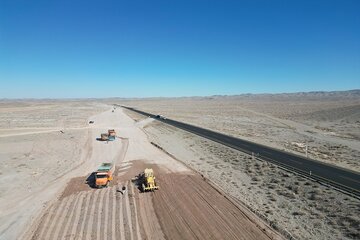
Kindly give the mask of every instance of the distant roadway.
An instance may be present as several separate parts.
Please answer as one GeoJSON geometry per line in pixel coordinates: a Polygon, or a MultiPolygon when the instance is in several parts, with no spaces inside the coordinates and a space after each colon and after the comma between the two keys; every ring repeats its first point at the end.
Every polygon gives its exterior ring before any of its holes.
{"type": "Polygon", "coordinates": [[[321,182],[326,183],[358,197],[360,197],[360,174],[354,171],[349,170],[332,165],[324,163],[298,155],[294,154],[270,147],[230,136],[217,132],[166,118],[159,118],[159,116],[129,107],[121,106],[125,108],[156,119],[162,122],[184,130],[235,149],[249,154],[253,154],[258,158],[271,162],[287,169],[301,174],[321,182]]]}

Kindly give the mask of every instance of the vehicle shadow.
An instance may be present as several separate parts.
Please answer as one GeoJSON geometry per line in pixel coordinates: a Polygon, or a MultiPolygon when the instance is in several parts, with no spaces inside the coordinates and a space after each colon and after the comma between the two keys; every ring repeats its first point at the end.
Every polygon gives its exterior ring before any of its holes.
{"type": "Polygon", "coordinates": [[[96,172],[92,172],[87,178],[86,180],[86,184],[88,184],[88,186],[92,188],[96,188],[95,183],[95,176],[96,172]]]}
{"type": "Polygon", "coordinates": [[[139,191],[139,192],[143,192],[142,183],[144,182],[144,178],[142,174],[138,174],[140,175],[134,176],[136,177],[132,179],[132,181],[135,185],[139,191]]]}

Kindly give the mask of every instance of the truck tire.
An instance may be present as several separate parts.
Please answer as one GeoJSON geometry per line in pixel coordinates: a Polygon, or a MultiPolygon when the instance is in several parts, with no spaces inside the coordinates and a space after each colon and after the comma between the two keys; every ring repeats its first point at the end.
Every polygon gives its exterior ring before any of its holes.
{"type": "Polygon", "coordinates": [[[142,184],[142,192],[145,192],[145,184],[142,184]]]}
{"type": "Polygon", "coordinates": [[[108,180],[105,186],[107,188],[109,186],[109,182],[108,180]]]}

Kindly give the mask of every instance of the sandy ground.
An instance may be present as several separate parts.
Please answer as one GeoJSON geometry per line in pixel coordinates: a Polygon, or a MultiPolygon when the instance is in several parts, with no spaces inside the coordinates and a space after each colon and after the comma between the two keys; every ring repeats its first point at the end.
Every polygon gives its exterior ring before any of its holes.
{"type": "Polygon", "coordinates": [[[89,147],[89,136],[91,132],[87,124],[87,118],[93,114],[103,111],[107,108],[100,104],[69,102],[52,102],[48,103],[40,102],[37,109],[37,103],[10,102],[1,102],[0,115],[0,220],[0,239],[15,239],[24,228],[43,208],[45,203],[54,197],[66,181],[74,175],[76,171],[81,172],[80,165],[86,161],[87,155],[80,149],[89,147]],[[77,112],[75,119],[68,115],[72,112],[77,112]]]}
{"type": "Polygon", "coordinates": [[[360,201],[327,187],[282,170],[271,164],[254,159],[250,156],[242,153],[157,121],[145,120],[142,115],[126,110],[129,115],[137,121],[149,123],[144,128],[150,140],[164,149],[171,154],[213,181],[229,194],[242,202],[286,236],[301,239],[356,239],[360,237],[360,201]]]}
{"type": "Polygon", "coordinates": [[[83,105],[79,102],[54,103],[48,104],[42,102],[37,110],[36,103],[7,103],[2,105],[0,118],[3,128],[0,132],[1,182],[0,239],[181,239],[188,238],[207,239],[216,239],[220,236],[224,236],[228,239],[282,239],[279,235],[261,220],[241,205],[236,204],[223,193],[183,164],[152,144],[143,130],[151,121],[135,122],[120,109],[113,112],[106,105],[87,102],[83,105]],[[116,166],[115,178],[108,189],[93,189],[87,183],[92,173],[101,162],[113,162],[116,166]],[[153,193],[141,194],[132,178],[148,166],[153,167],[157,175],[160,189],[153,193]],[[95,139],[109,128],[115,128],[118,136],[114,142],[102,142],[95,139]],[[88,124],[88,120],[93,120],[94,124],[88,124]],[[26,120],[28,114],[28,126],[26,120]]]}
{"type": "Polygon", "coordinates": [[[305,155],[306,144],[308,148],[308,157],[354,170],[360,171],[360,90],[341,92],[325,92],[286,94],[241,95],[237,96],[216,96],[210,97],[141,99],[131,100],[118,100],[114,102],[164,116],[221,132],[238,137],[295,153],[305,155]]]}

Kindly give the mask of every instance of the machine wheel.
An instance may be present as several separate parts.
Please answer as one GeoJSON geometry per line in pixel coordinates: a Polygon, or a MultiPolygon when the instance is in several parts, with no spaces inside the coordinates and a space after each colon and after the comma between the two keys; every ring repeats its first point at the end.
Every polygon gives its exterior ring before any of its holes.
{"type": "Polygon", "coordinates": [[[145,192],[145,184],[142,184],[142,191],[145,192]]]}
{"type": "Polygon", "coordinates": [[[108,180],[105,186],[107,188],[109,186],[109,182],[108,180]]]}

